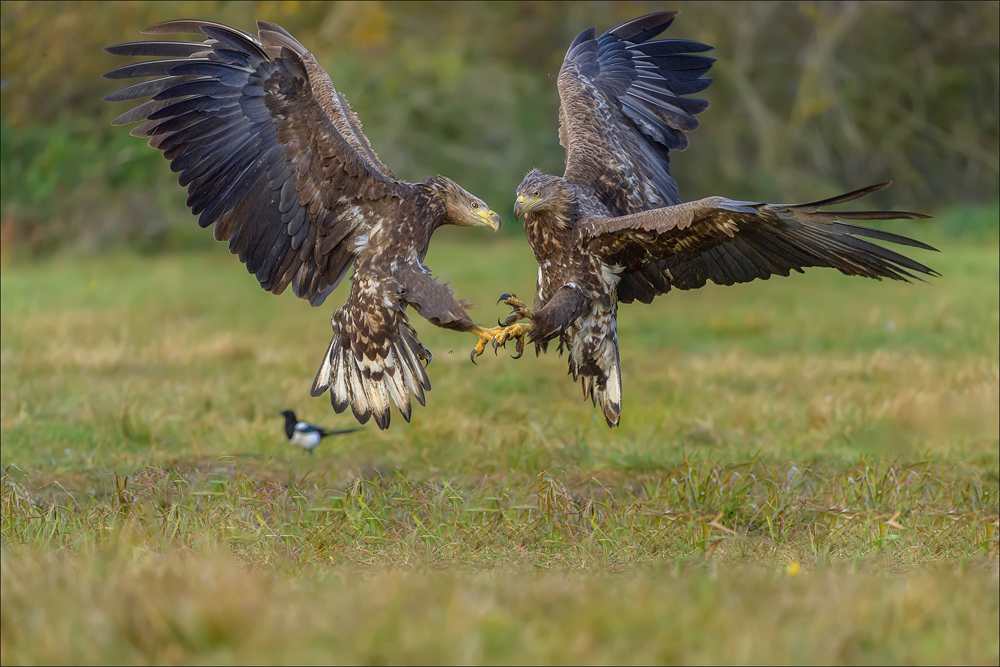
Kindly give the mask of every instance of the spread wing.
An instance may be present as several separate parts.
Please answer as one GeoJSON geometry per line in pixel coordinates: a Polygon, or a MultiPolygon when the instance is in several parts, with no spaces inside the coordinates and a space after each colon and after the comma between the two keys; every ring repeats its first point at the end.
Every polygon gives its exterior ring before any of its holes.
{"type": "Polygon", "coordinates": [[[676,39],[648,41],[669,26],[677,12],[661,12],[631,20],[595,38],[594,28],[580,34],[570,46],[558,77],[560,100],[560,143],[568,150],[564,179],[591,188],[613,215],[622,215],[680,202],[676,185],[669,172],[669,149],[683,150],[689,144],[685,132],[694,130],[700,124],[695,116],[709,106],[707,101],[683,96],[702,91],[711,84],[712,78],[698,78],[710,68],[715,59],[691,54],[713,48],[697,42],[676,39]]]}
{"type": "Polygon", "coordinates": [[[930,218],[924,214],[890,211],[819,211],[823,207],[850,201],[888,186],[886,182],[821,201],[792,205],[743,202],[716,197],[615,218],[591,221],[589,247],[608,263],[625,267],[618,286],[618,300],[628,303],[636,299],[645,303],[673,288],[688,290],[702,287],[710,280],[723,286],[763,279],[775,274],[784,276],[807,267],[832,267],[847,275],[899,280],[920,279],[914,273],[935,276],[937,272],[901,254],[867,241],[864,237],[929,250],[935,248],[906,237],[841,221],[930,218]]]}
{"type": "Polygon", "coordinates": [[[397,179],[374,153],[354,113],[310,53],[293,37],[276,25],[258,22],[259,36],[210,21],[178,20],[154,25],[143,33],[192,33],[206,38],[203,42],[143,41],[108,47],[111,54],[154,57],[108,72],[107,79],[154,77],[106,96],[108,102],[152,98],[118,117],[114,125],[143,121],[131,134],[149,138],[150,146],[161,149],[189,194],[187,203],[203,228],[215,224],[215,239],[225,241],[265,289],[279,294],[291,283],[294,293],[318,306],[344,276],[375,223],[391,214],[413,186],[397,179]]]}

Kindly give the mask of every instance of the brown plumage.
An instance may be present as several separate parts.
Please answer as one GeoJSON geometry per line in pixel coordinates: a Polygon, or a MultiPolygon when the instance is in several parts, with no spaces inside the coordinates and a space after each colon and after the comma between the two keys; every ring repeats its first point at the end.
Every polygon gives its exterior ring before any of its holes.
{"type": "Polygon", "coordinates": [[[691,53],[709,50],[709,46],[683,40],[648,41],[670,26],[676,12],[661,12],[626,22],[596,39],[593,28],[580,34],[571,44],[557,80],[560,97],[560,140],[568,154],[563,178],[530,171],[517,190],[516,217],[523,215],[527,239],[540,266],[534,304],[530,311],[513,297],[507,301],[516,308],[506,325],[527,316],[531,328],[519,323],[510,333],[523,348],[525,332],[541,353],[552,339],[559,338],[559,351],[568,350],[570,371],[582,384],[584,396],[600,406],[610,427],[620,423],[621,384],[616,324],[618,302],[648,302],[671,289],[697,289],[710,281],[726,286],[823,265],[849,275],[907,280],[918,274],[937,275],[932,269],[860,237],[871,238],[931,250],[930,246],[908,238],[839,221],[929,217],[921,214],[885,211],[825,212],[819,208],[856,199],[889,184],[876,185],[826,200],[796,205],[773,205],[714,197],[682,204],[669,171],[669,149],[684,149],[688,143],[685,133],[699,126],[695,115],[707,108],[707,101],[682,97],[705,89],[712,81],[701,77],[714,61],[691,53]]]}
{"type": "Polygon", "coordinates": [[[190,195],[187,202],[203,228],[215,224],[215,239],[225,241],[265,289],[279,295],[286,287],[315,306],[321,304],[354,264],[350,296],[332,317],[333,337],[312,387],[315,397],[329,389],[333,408],[340,413],[349,405],[362,424],[373,416],[381,429],[389,426],[389,397],[408,421],[411,413],[410,393],[423,405],[430,386],[424,367],[432,359],[406,318],[407,304],[438,326],[485,336],[447,287],[436,282],[422,263],[433,231],[444,224],[498,228],[501,220],[486,204],[443,176],[432,176],[416,184],[400,180],[377,157],[350,107],[312,55],[277,24],[258,22],[258,36],[211,21],[179,20],[154,25],[143,33],[191,33],[204,41],[147,41],[108,47],[111,54],[155,57],[108,72],[107,78],[155,77],[107,95],[107,102],[153,97],[114,120],[115,126],[142,121],[131,134],[149,138],[149,145],[162,151],[190,195]]]}

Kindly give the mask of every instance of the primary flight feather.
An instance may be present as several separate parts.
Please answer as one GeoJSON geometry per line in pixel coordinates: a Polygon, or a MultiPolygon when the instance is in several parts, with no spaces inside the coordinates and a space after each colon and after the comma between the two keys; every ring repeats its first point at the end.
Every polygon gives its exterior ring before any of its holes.
{"type": "Polygon", "coordinates": [[[444,176],[431,176],[415,184],[401,180],[377,157],[351,108],[313,56],[293,36],[275,24],[259,22],[257,36],[218,22],[179,19],[152,26],[143,33],[191,33],[203,41],[143,41],[108,47],[113,55],[153,57],[108,72],[107,79],[154,77],[106,96],[107,102],[151,98],[115,119],[116,126],[141,121],[131,134],[149,138],[149,146],[162,150],[189,196],[187,203],[203,228],[215,224],[215,239],[225,241],[265,289],[278,295],[290,285],[295,295],[319,306],[354,265],[349,299],[332,316],[333,337],[311,389],[315,397],[329,389],[332,406],[339,414],[349,406],[361,424],[373,417],[381,429],[389,427],[391,399],[408,422],[411,414],[411,393],[422,406],[430,386],[425,367],[433,355],[421,344],[405,313],[408,304],[436,325],[477,335],[479,351],[492,336],[472,321],[451,290],[435,281],[423,263],[433,230],[445,224],[499,228],[502,220],[483,202],[444,176]]]}

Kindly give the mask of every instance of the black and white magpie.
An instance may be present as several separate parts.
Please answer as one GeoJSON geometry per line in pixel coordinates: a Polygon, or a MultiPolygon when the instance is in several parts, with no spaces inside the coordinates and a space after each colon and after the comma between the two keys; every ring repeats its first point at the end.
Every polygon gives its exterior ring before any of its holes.
{"type": "Polygon", "coordinates": [[[285,410],[280,413],[285,419],[285,431],[290,444],[300,447],[312,455],[312,450],[318,446],[324,437],[348,433],[361,429],[353,428],[338,430],[327,430],[321,427],[303,421],[299,421],[293,410],[285,410]]]}

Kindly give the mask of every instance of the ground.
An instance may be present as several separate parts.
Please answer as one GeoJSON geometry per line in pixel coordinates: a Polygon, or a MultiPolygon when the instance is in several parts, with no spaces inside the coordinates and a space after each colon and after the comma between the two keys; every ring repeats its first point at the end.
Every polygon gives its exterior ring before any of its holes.
{"type": "MultiPolygon", "coordinates": [[[[343,287],[321,307],[265,293],[223,248],[173,255],[60,256],[40,262],[7,262],[2,279],[2,658],[4,664],[50,662],[518,662],[997,663],[1000,658],[997,552],[1000,281],[997,243],[935,237],[932,226],[911,227],[944,251],[910,253],[943,274],[927,284],[878,283],[820,270],[748,285],[669,294],[650,305],[624,305],[620,321],[624,407],[621,428],[609,431],[556,354],[467,358],[475,339],[413,320],[433,355],[427,408],[415,407],[411,425],[397,414],[385,433],[373,427],[325,441],[311,457],[285,444],[282,409],[332,429],[355,424],[307,393],[329,338],[329,317],[345,296],[343,287]]],[[[478,304],[472,315],[488,326],[507,311],[494,303],[502,291],[531,297],[535,270],[523,238],[469,239],[469,230],[441,230],[426,262],[463,297],[478,304]]]]}

